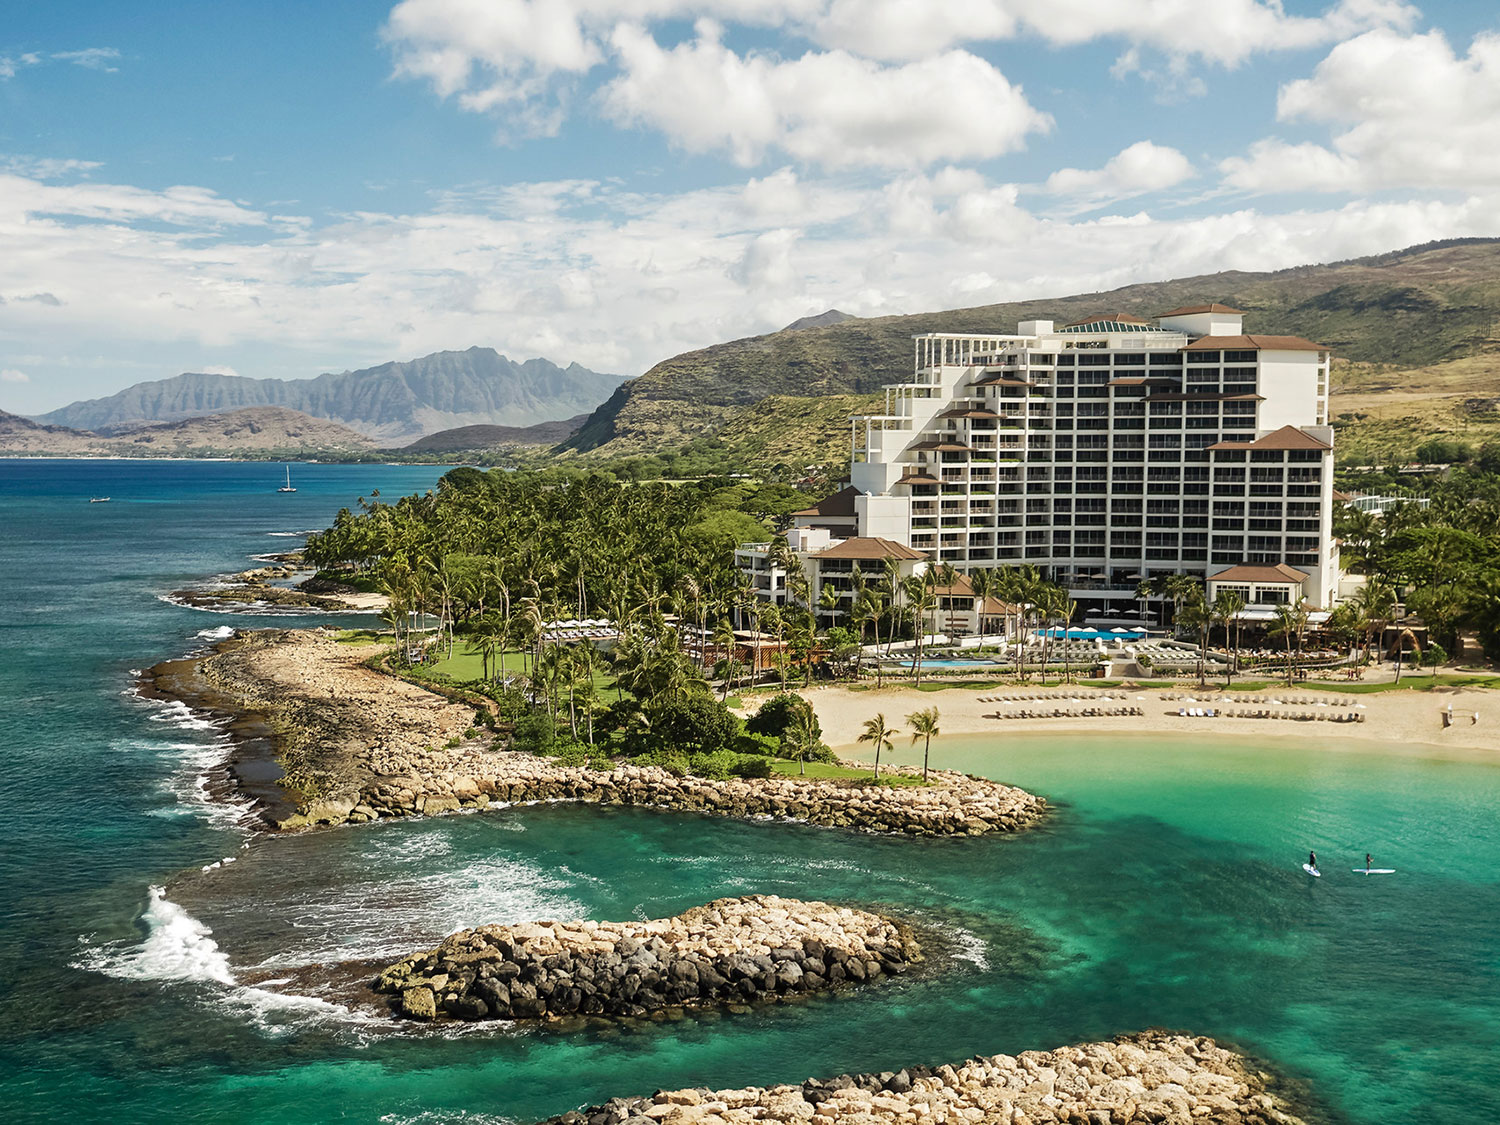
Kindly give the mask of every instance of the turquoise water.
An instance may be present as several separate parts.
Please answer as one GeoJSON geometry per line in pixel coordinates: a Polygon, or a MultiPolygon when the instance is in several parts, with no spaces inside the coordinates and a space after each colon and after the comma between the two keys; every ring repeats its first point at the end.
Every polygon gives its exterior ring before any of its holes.
{"type": "Polygon", "coordinates": [[[385,495],[430,484],[434,469],[310,466],[296,470],[298,494],[277,497],[274,466],[0,462],[3,676],[0,680],[0,864],[6,915],[0,931],[0,1097],[7,1121],[52,1121],[86,1107],[111,1122],[522,1122],[615,1094],[685,1084],[759,1082],[1054,1045],[1159,1025],[1226,1037],[1313,1084],[1331,1115],[1356,1123],[1500,1120],[1493,1070],[1500,1033],[1500,827],[1500,769],[1380,753],[1322,752],[1246,742],[1087,738],[938,739],[936,760],[1030,785],[1061,804],[1048,826],[1017,838],[914,842],[763,823],[553,805],[251,841],[225,806],[204,800],[196,779],[224,753],[220,733],[187,715],[133,698],[131,669],[186,651],[229,618],[166,604],[158,596],[201,574],[235,569],[378,486],[385,495]],[[659,915],[720,895],[753,891],[825,897],[898,909],[939,935],[946,968],[807,1003],[599,1033],[432,1032],[354,1014],[315,989],[273,984],[309,964],[397,954],[464,924],[559,915],[659,915]],[[1367,850],[1398,875],[1374,880],[1349,873],[1367,850]],[[1313,882],[1297,869],[1309,847],[1318,850],[1326,877],[1313,882]]]}

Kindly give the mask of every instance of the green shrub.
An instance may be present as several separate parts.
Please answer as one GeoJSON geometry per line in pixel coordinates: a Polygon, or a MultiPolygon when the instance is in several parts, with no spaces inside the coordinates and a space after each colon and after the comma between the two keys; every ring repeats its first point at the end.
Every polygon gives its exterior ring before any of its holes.
{"type": "Polygon", "coordinates": [[[727,780],[732,774],[733,769],[740,761],[739,756],[728,750],[719,750],[714,752],[694,754],[690,760],[690,768],[693,775],[718,780],[727,780]]]}
{"type": "Polygon", "coordinates": [[[557,739],[556,725],[550,716],[541,711],[522,715],[515,720],[511,742],[511,749],[538,754],[547,754],[552,752],[557,739]]]}
{"type": "MultiPolygon", "coordinates": [[[[744,725],[747,732],[773,736],[779,741],[789,728],[794,714],[800,710],[812,711],[811,705],[799,695],[789,692],[782,692],[768,699],[744,725]]],[[[813,713],[813,732],[815,737],[821,737],[821,727],[813,713]]]]}
{"type": "Polygon", "coordinates": [[[648,752],[638,756],[635,760],[637,764],[661,768],[677,777],[687,776],[691,771],[690,761],[687,755],[679,751],[658,747],[648,752]]]}
{"type": "Polygon", "coordinates": [[[678,700],[665,700],[652,705],[649,714],[651,733],[658,744],[690,753],[711,753],[728,748],[742,730],[741,719],[729,712],[723,703],[704,692],[693,692],[678,700]]]}
{"type": "Polygon", "coordinates": [[[774,771],[770,758],[753,755],[741,755],[731,771],[734,776],[742,778],[762,779],[771,777],[774,771]]]}
{"type": "Polygon", "coordinates": [[[746,732],[735,739],[733,749],[740,754],[752,755],[777,756],[781,753],[781,740],[776,736],[764,734],[746,732]]]}

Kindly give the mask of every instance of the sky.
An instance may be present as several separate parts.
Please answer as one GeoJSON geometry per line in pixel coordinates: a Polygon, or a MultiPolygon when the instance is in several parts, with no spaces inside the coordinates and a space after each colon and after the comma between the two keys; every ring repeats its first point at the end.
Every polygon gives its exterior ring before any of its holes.
{"type": "Polygon", "coordinates": [[[392,0],[220,0],[213,4],[0,0],[0,409],[30,415],[186,370],[296,379],[474,345],[632,376],[681,351],[767,331],[829,308],[867,317],[1057,296],[1228,269],[1267,270],[1378,253],[1441,238],[1500,235],[1500,10],[1484,3],[1389,0],[392,0]]]}

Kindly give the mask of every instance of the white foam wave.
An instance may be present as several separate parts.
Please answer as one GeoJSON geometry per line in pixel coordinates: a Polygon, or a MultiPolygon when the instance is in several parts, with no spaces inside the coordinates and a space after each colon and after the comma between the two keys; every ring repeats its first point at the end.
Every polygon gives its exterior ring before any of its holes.
{"type": "Polygon", "coordinates": [[[154,700],[149,702],[155,704],[155,712],[149,716],[151,721],[170,724],[184,730],[205,731],[218,731],[222,721],[209,718],[200,714],[179,700],[154,700]]]}
{"type": "Polygon", "coordinates": [[[315,899],[315,910],[294,920],[288,940],[257,967],[272,971],[318,963],[404,956],[427,936],[436,937],[484,924],[508,924],[552,918],[580,918],[588,908],[570,894],[570,883],[537,864],[497,857],[481,859],[446,871],[405,877],[392,872],[378,882],[356,881],[315,899]]]}
{"type": "Polygon", "coordinates": [[[416,864],[428,859],[450,854],[454,847],[448,836],[435,832],[409,834],[401,833],[385,833],[372,838],[365,849],[365,855],[372,865],[397,864],[416,864]]]}
{"type": "Polygon", "coordinates": [[[232,744],[221,728],[223,720],[204,717],[181,702],[146,699],[136,696],[140,702],[151,709],[150,719],[199,736],[212,735],[208,740],[191,742],[161,739],[123,739],[113,741],[112,748],[121,753],[149,753],[170,762],[170,770],[159,782],[161,790],[173,799],[170,808],[151,810],[149,814],[162,819],[195,814],[216,827],[230,829],[247,827],[253,815],[253,803],[241,797],[212,792],[210,786],[214,776],[224,769],[232,754],[232,744]]]}
{"type": "Polygon", "coordinates": [[[284,617],[321,616],[336,614],[351,614],[359,611],[344,609],[326,610],[309,606],[279,606],[264,602],[237,603],[230,605],[209,606],[193,604],[172,594],[157,594],[157,600],[178,607],[200,612],[230,616],[261,616],[284,617]]]}
{"type": "Polygon", "coordinates": [[[143,915],[148,931],[144,941],[134,945],[118,942],[88,947],[73,966],[126,980],[165,980],[210,981],[222,984],[234,984],[234,978],[227,957],[212,938],[210,929],[165,897],[164,887],[151,886],[149,905],[143,915]]]}
{"type": "Polygon", "coordinates": [[[399,1113],[390,1113],[382,1116],[377,1120],[384,1125],[516,1125],[516,1119],[496,1114],[489,1114],[464,1110],[427,1110],[410,1115],[399,1113]]]}
{"type": "MultiPolygon", "coordinates": [[[[348,1024],[380,1024],[388,1021],[319,998],[277,991],[268,987],[239,985],[226,956],[213,938],[211,929],[165,896],[164,887],[151,886],[148,906],[142,917],[147,927],[147,936],[141,943],[113,942],[94,947],[87,938],[79,938],[84,948],[72,967],[126,980],[197,983],[223,989],[215,998],[217,1003],[273,1037],[290,1032],[309,1022],[348,1024]]],[[[263,982],[272,985],[284,982],[263,982]]]]}
{"type": "Polygon", "coordinates": [[[196,637],[208,640],[219,641],[233,637],[236,631],[233,626],[224,625],[217,627],[201,630],[196,633],[196,637]]]}
{"type": "Polygon", "coordinates": [[[942,923],[929,923],[930,927],[942,934],[951,947],[950,952],[955,960],[973,965],[977,970],[984,971],[989,969],[988,946],[982,937],[967,929],[957,925],[942,923]]]}

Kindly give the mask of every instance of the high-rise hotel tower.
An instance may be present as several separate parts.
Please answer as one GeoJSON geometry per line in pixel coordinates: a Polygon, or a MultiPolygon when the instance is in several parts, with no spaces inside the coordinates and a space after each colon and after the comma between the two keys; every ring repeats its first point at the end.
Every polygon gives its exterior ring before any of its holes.
{"type": "Polygon", "coordinates": [[[1334,436],[1328,425],[1329,351],[1300,337],[1246,335],[1241,311],[1214,304],[1176,309],[1149,322],[1127,315],[1103,316],[1060,327],[1048,321],[1023,321],[1014,335],[929,334],[915,337],[915,372],[909,381],[887,386],[885,412],[853,419],[852,499],[858,536],[894,540],[962,571],[1028,562],[1069,588],[1085,612],[1104,616],[1133,609],[1140,579],[1181,571],[1205,577],[1214,588],[1235,588],[1250,604],[1304,599],[1314,607],[1331,605],[1338,581],[1337,552],[1330,533],[1334,436]]]}

